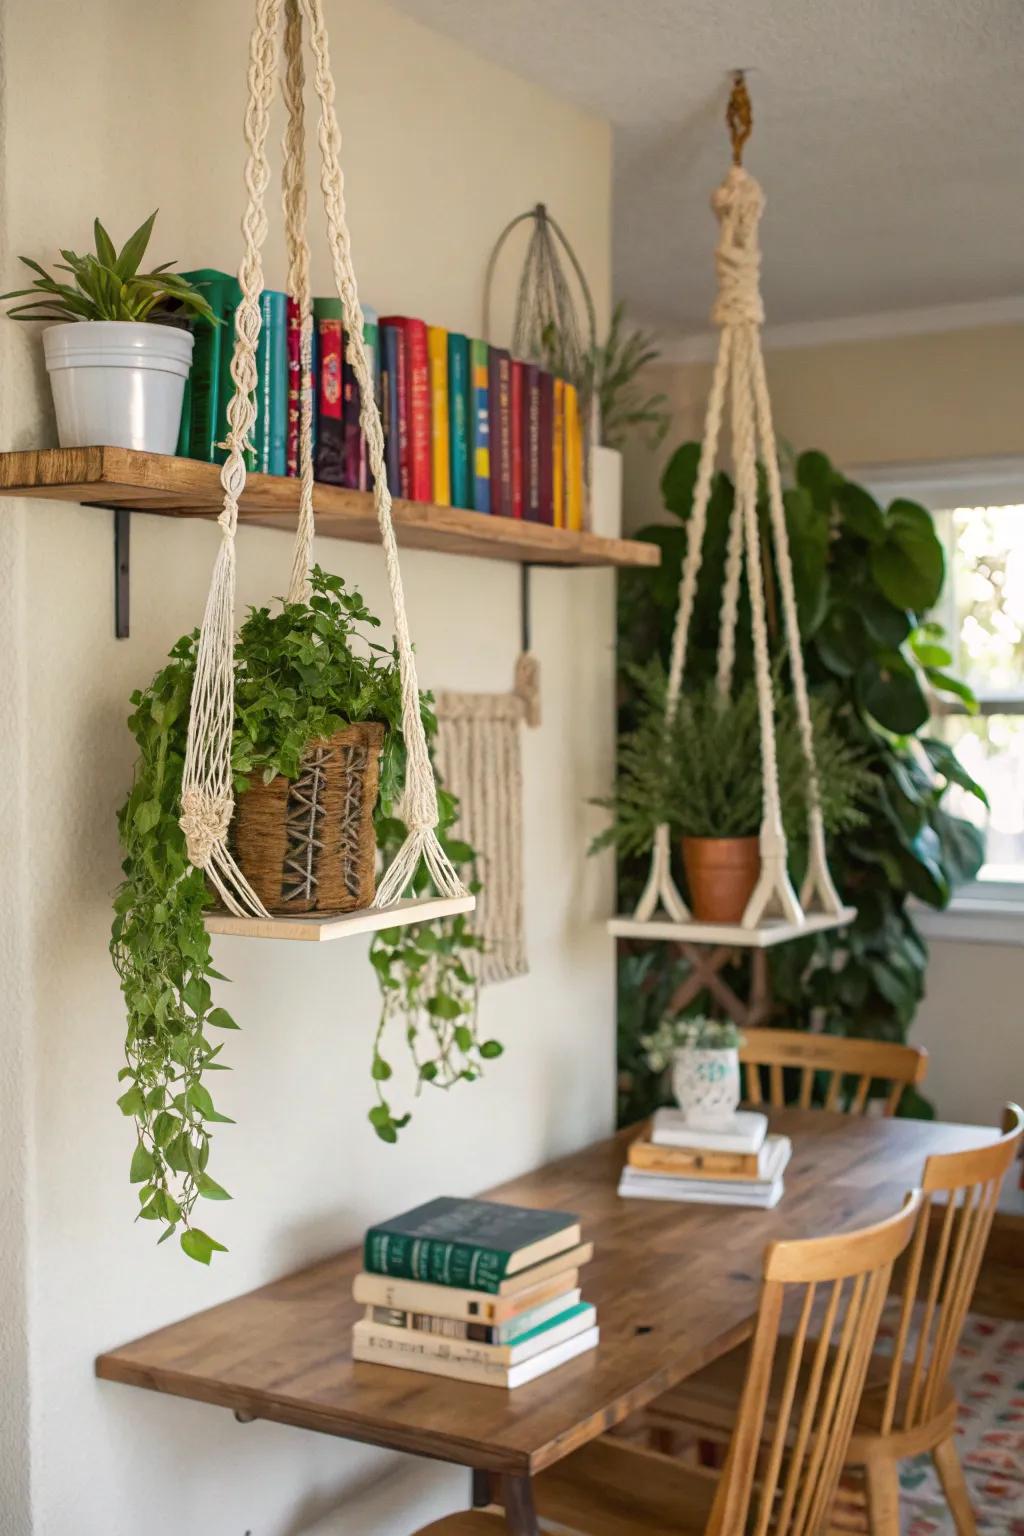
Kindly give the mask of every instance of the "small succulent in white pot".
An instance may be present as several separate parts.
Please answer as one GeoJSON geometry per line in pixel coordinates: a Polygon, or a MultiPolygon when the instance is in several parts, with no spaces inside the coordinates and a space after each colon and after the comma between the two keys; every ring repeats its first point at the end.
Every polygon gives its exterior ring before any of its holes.
{"type": "Polygon", "coordinates": [[[37,276],[29,288],[0,295],[0,300],[28,299],[8,312],[15,319],[54,321],[43,333],[44,353],[55,404],[59,442],[62,448],[104,444],[173,455],[177,441],[184,389],[191,362],[193,338],[186,325],[192,316],[219,325],[206,299],[166,262],[146,274],[139,271],[155,223],[155,211],[118,251],[98,218],[94,224],[95,252],[83,256],[65,249],[57,269],[68,274],[69,281],[60,281],[29,257],[19,258],[37,276]]]}
{"type": "Polygon", "coordinates": [[[661,1073],[671,1065],[674,1096],[688,1123],[696,1129],[713,1130],[725,1128],[734,1118],[740,1099],[739,1049],[744,1040],[736,1025],[729,1021],[719,1022],[702,1016],[675,1017],[666,1015],[652,1034],[642,1037],[641,1041],[650,1070],[661,1073]]]}

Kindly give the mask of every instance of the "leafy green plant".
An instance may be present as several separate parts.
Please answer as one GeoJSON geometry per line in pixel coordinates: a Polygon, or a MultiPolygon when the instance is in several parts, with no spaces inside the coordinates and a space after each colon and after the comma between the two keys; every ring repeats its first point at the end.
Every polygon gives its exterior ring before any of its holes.
{"type": "Polygon", "coordinates": [[[706,1050],[738,1049],[743,1043],[742,1033],[733,1022],[713,1020],[703,1014],[689,1015],[665,1014],[654,1031],[641,1037],[646,1063],[652,1073],[661,1074],[670,1064],[675,1051],[683,1049],[706,1050]]]}
{"type": "Polygon", "coordinates": [[[619,450],[634,432],[653,449],[664,440],[671,418],[667,396],[662,392],[646,394],[638,378],[642,370],[656,362],[660,356],[654,334],[638,329],[626,332],[623,302],[614,307],[606,342],[594,344],[573,367],[571,359],[574,353],[564,343],[554,319],[542,329],[543,364],[552,372],[577,386],[581,401],[598,401],[601,443],[605,446],[619,450]]]}
{"type": "MultiPolygon", "coordinates": [[[[216,1126],[230,1121],[218,1110],[209,1086],[210,1074],[225,1070],[217,1033],[239,1028],[229,1012],[214,1002],[211,982],[226,980],[214,969],[203,916],[212,899],[203,874],[190,866],[178,821],[180,793],[198,634],[180,639],[151,685],[133,694],[129,725],[140,749],[133,786],[119,815],[124,877],[116,897],[111,949],[129,1016],[119,1108],[135,1122],[136,1140],[129,1177],[138,1187],[141,1219],[163,1223],[162,1241],[178,1231],[186,1255],[205,1264],[222,1248],[194,1219],[197,1201],[231,1198],[207,1171],[216,1126]]],[[[405,834],[396,812],[404,781],[406,759],[401,727],[401,684],[395,652],[368,638],[379,622],[341,579],[314,568],[309,604],[285,604],[279,613],[252,607],[238,634],[235,651],[236,701],[232,762],[236,794],[244,794],[254,775],[295,777],[307,743],[358,720],[379,720],[386,726],[377,814],[378,841],[389,852],[405,834]]],[[[380,1090],[392,1072],[380,1049],[384,1026],[401,1014],[420,1084],[472,1080],[502,1048],[495,1041],[479,1041],[476,1024],[476,987],[471,967],[480,943],[461,916],[437,930],[428,925],[385,931],[376,939],[372,958],[382,989],[382,1016],[370,1068],[379,1099],[370,1117],[379,1136],[393,1142],[409,1116],[393,1115],[380,1090]]],[[[449,837],[459,809],[453,797],[441,793],[442,836],[452,859],[471,865],[473,849],[449,837]]],[[[424,721],[430,734],[436,726],[425,698],[424,721]]]]}
{"type": "Polygon", "coordinates": [[[595,347],[587,363],[599,409],[601,442],[607,447],[621,449],[628,437],[636,433],[652,449],[664,440],[671,419],[667,397],[663,392],[646,394],[638,378],[642,370],[657,361],[659,354],[653,333],[637,329],[626,332],[624,322],[624,304],[620,301],[614,308],[606,342],[595,347]]]}
{"type": "Polygon", "coordinates": [[[32,301],[9,310],[10,317],[22,320],[75,321],[140,321],[181,320],[188,315],[199,316],[212,323],[221,324],[206,300],[184,277],[170,271],[174,261],[160,264],[147,274],[139,271],[158,214],[156,209],[118,251],[98,218],[94,222],[95,252],[82,256],[71,250],[61,250],[63,261],[55,266],[73,277],[73,284],[56,279],[34,260],[23,256],[18,259],[38,276],[30,287],[0,295],[0,301],[27,297],[32,301]]]}
{"type": "MultiPolygon", "coordinates": [[[[744,837],[757,835],[762,819],[761,739],[756,687],[747,680],[735,695],[723,699],[713,681],[681,696],[672,725],[665,718],[666,679],[659,658],[628,669],[628,677],[636,692],[631,729],[620,737],[618,772],[614,797],[601,803],[613,813],[612,825],[595,841],[595,849],[614,842],[626,854],[640,855],[650,849],[657,826],[666,823],[678,837],[744,837]]],[[[810,702],[822,814],[827,831],[848,830],[866,820],[860,804],[874,789],[874,781],[858,751],[839,733],[828,702],[820,696],[810,702]]],[[[775,688],[776,744],[781,807],[787,837],[798,844],[806,834],[808,775],[794,702],[778,681],[775,688]]]]}
{"type": "MultiPolygon", "coordinates": [[[[981,837],[972,825],[948,813],[942,801],[952,782],[984,800],[984,795],[946,745],[928,734],[935,694],[953,695],[972,711],[976,706],[969,687],[949,672],[950,659],[941,626],[930,618],[944,581],[944,552],[927,510],[902,498],[883,509],[866,490],[843,476],[821,452],[798,456],[784,500],[806,665],[811,692],[830,706],[834,727],[873,779],[862,825],[839,830],[830,843],[830,863],[840,893],[858,912],[850,927],[776,947],[768,956],[776,1019],[790,1027],[808,1027],[814,1019],[833,1033],[888,1040],[905,1040],[922,994],[928,952],[914,922],[911,898],[944,908],[956,887],[974,877],[984,857],[981,837]]],[[[661,488],[670,519],[637,534],[663,551],[660,569],[623,573],[620,580],[619,635],[624,688],[621,727],[628,736],[643,716],[632,669],[657,657],[667,664],[700,447],[693,442],[677,450],[666,467],[661,488]]],[[[712,677],[733,485],[722,473],[713,482],[689,651],[692,687],[702,688],[712,677]]],[[[651,999],[670,995],[668,972],[679,977],[679,962],[666,945],[650,952],[621,955],[620,1010],[638,1036],[656,1022],[651,999]]],[[[658,1097],[661,1087],[643,1072],[641,1057],[623,1041],[620,1026],[620,1059],[628,1064],[621,1112],[635,1116],[658,1097]]],[[[626,910],[636,900],[648,870],[646,857],[627,853],[620,863],[621,903],[626,910]]],[[[736,674],[740,686],[753,670],[746,592],[741,597],[736,674]]],[[[778,639],[779,594],[769,560],[766,598],[769,621],[778,639]]],[[[927,1113],[926,1101],[907,1093],[903,1112],[927,1113]]],[[[759,513],[764,529],[767,516],[763,483],[759,513]]]]}

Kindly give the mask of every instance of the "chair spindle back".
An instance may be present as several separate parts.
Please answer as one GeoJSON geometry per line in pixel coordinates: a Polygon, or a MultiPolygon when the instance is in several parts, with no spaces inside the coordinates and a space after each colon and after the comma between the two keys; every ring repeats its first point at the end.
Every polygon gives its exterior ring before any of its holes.
{"type": "Polygon", "coordinates": [[[1009,1103],[1003,1113],[1000,1139],[985,1148],[932,1156],[926,1162],[922,1181],[923,1199],[910,1252],[890,1375],[880,1428],[884,1435],[896,1428],[910,1431],[935,1413],[959,1342],[991,1228],[1001,1184],[1024,1136],[1024,1110],[1009,1103]],[[916,1341],[911,1344],[915,1310],[920,1303],[916,1341]],[[939,1228],[932,1244],[927,1239],[934,1224],[939,1228]]]}
{"type": "Polygon", "coordinates": [[[801,1108],[811,1108],[816,1074],[829,1073],[824,1108],[860,1114],[866,1110],[874,1081],[889,1084],[883,1107],[885,1116],[894,1115],[905,1087],[922,1082],[927,1070],[927,1052],[918,1047],[791,1030],[768,1028],[745,1029],[745,1042],[738,1053],[743,1066],[745,1099],[757,1107],[764,1103],[761,1067],[768,1068],[768,1104],[774,1109],[785,1106],[785,1068],[797,1068],[800,1072],[797,1104],[801,1108]],[[846,1087],[848,1078],[857,1078],[851,1089],[846,1087]]]}
{"type": "Polygon", "coordinates": [[[760,1307],[734,1432],[706,1536],[734,1536],[746,1530],[761,1536],[817,1536],[833,1500],[852,1431],[894,1262],[911,1241],[921,1202],[920,1192],[913,1192],[899,1213],[875,1226],[833,1237],[774,1243],[766,1251],[760,1307]],[[756,1505],[754,1486],[773,1373],[782,1372],[781,1390],[756,1505]],[[786,1360],[779,1349],[783,1308],[792,1299],[799,1304],[799,1318],[786,1360]]]}

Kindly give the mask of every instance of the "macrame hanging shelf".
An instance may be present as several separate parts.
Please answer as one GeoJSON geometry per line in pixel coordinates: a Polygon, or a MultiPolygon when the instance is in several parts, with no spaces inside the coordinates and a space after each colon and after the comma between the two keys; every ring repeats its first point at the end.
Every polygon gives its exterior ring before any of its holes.
{"type": "Polygon", "coordinates": [[[648,880],[633,915],[612,918],[608,931],[622,937],[760,948],[848,924],[857,914],[840,901],[828,868],[812,730],[777,452],[761,344],[764,311],[760,294],[758,228],[765,200],[759,183],[742,167],[742,150],[753,125],[743,74],[735,75],[727,115],[734,161],[711,202],[721,228],[716,253],[718,292],[711,316],[720,331],[681,576],[666,698],[667,720],[673,722],[680,696],[723,416],[729,403],[735,494],[728,535],[717,659],[716,686],[724,697],[731,692],[742,569],[746,563],[759,716],[763,797],[759,877],[739,925],[694,921],[672,877],[669,826],[661,825],[655,834],[648,880]],[[808,773],[808,869],[798,898],[790,881],[778,783],[773,686],[769,652],[758,509],[758,453],[767,481],[770,531],[779,586],[795,705],[808,773]]]}
{"type": "Polygon", "coordinates": [[[183,777],[180,819],[191,865],[204,871],[226,910],[208,915],[210,931],[274,939],[324,941],[466,912],[475,905],[437,839],[437,793],[420,711],[416,666],[408,625],[385,467],[382,427],[363,340],[363,320],[352,263],[340,157],[341,142],[322,0],[258,0],[250,44],[245,128],[247,205],[242,226],[246,246],[238,274],[243,297],[236,314],[232,374],[234,393],[228,407],[227,457],[220,476],[225,498],[219,520],[221,537],[200,632],[183,777]],[[301,393],[299,435],[299,514],[287,600],[295,604],[308,598],[314,531],[311,437],[311,353],[312,319],[305,168],[303,21],[308,28],[320,114],[318,136],[329,245],[337,293],[343,304],[348,353],[361,393],[361,421],[373,474],[375,507],[385,559],[402,687],[402,728],[408,757],[402,813],[409,834],[378,886],[372,907],[343,915],[271,917],[235,861],[227,839],[234,808],[231,752],[234,718],[235,539],[239,500],[247,480],[244,453],[256,414],[256,351],[260,328],[260,298],[264,285],[262,250],[267,231],[265,197],[270,175],[266,144],[278,72],[282,16],[284,21],[282,92],[287,109],[283,185],[289,295],[295,300],[301,325],[301,393]],[[436,895],[422,899],[403,896],[422,866],[428,870],[436,895]]]}

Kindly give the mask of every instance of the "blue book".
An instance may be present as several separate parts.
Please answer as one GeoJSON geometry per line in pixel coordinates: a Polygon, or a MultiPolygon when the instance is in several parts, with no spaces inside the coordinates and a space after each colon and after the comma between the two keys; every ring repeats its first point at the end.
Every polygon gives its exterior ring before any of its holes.
{"type": "Polygon", "coordinates": [[[471,387],[470,437],[473,495],[473,508],[479,512],[491,513],[489,397],[489,349],[486,342],[474,338],[470,343],[471,387]]]}
{"type": "Polygon", "coordinates": [[[469,342],[465,335],[448,333],[451,504],[456,507],[471,509],[473,505],[470,446],[470,383],[469,342]]]}
{"type": "Polygon", "coordinates": [[[287,295],[282,292],[264,289],[261,298],[261,326],[257,352],[257,411],[252,435],[256,471],[278,475],[287,474],[288,349],[287,342],[287,295]]]}

